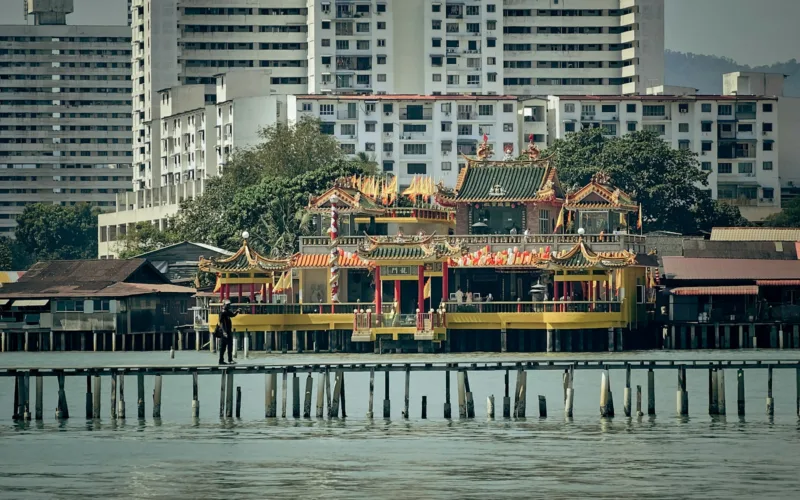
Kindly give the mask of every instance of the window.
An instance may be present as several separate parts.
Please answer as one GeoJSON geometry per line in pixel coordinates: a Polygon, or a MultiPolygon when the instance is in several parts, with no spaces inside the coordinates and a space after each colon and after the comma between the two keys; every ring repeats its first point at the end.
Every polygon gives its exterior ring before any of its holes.
{"type": "Polygon", "coordinates": [[[452,128],[452,123],[450,122],[442,122],[441,125],[441,131],[444,132],[451,132],[452,128]]]}
{"type": "Polygon", "coordinates": [[[436,4],[432,5],[432,12],[439,13],[437,12],[441,12],[441,5],[439,4],[436,4]]]}
{"type": "Polygon", "coordinates": [[[565,123],[565,132],[575,132],[575,123],[573,122],[569,122],[565,123]]]}
{"type": "Polygon", "coordinates": [[[712,110],[712,105],[709,103],[705,103],[701,104],[701,111],[705,113],[710,113],[712,110]]]}
{"type": "MultiPolygon", "coordinates": [[[[442,42],[441,38],[433,38],[432,41],[432,47],[437,48],[441,47],[442,46],[442,42]]],[[[438,58],[440,63],[439,65],[441,65],[441,58],[438,58]]]]}
{"type": "MultiPolygon", "coordinates": [[[[643,124],[643,130],[647,132],[652,132],[656,134],[661,136],[665,135],[665,124],[643,124]]],[[[646,107],[648,106],[643,106],[646,107]]]]}
{"type": "Polygon", "coordinates": [[[773,110],[773,104],[771,103],[763,103],[762,106],[762,111],[766,113],[767,112],[772,112],[773,110]]]}
{"type": "Polygon", "coordinates": [[[607,113],[616,113],[616,109],[617,109],[616,105],[602,105],[601,108],[602,112],[607,113]]]}
{"type": "Polygon", "coordinates": [[[472,135],[472,125],[468,124],[463,124],[465,125],[458,125],[458,135],[466,136],[471,135],[472,135]]]}
{"type": "Polygon", "coordinates": [[[770,199],[770,200],[774,198],[774,189],[772,188],[762,188],[762,195],[764,199],[770,199]]]}
{"type": "Polygon", "coordinates": [[[342,124],[340,127],[340,131],[341,135],[346,136],[354,136],[355,134],[355,124],[342,124]]]}
{"type": "Polygon", "coordinates": [[[386,172],[390,172],[394,170],[394,162],[392,161],[383,161],[383,171],[386,172]]]}
{"type": "Polygon", "coordinates": [[[712,166],[711,162],[703,162],[702,161],[701,166],[702,171],[706,171],[708,172],[712,171],[712,166]]]}
{"type": "Polygon", "coordinates": [[[393,124],[391,123],[384,123],[383,126],[383,132],[388,133],[394,132],[393,131],[393,124]]]}
{"type": "Polygon", "coordinates": [[[404,154],[411,155],[423,155],[427,153],[426,144],[404,144],[403,150],[404,154]]]}
{"type": "Polygon", "coordinates": [[[94,300],[93,303],[93,308],[95,312],[106,312],[110,311],[110,301],[108,300],[94,300]]]}
{"type": "Polygon", "coordinates": [[[595,113],[595,105],[582,105],[581,108],[581,114],[584,116],[593,116],[595,113]]]}
{"type": "Polygon", "coordinates": [[[751,133],[753,132],[753,126],[752,124],[748,124],[740,123],[737,128],[738,132],[742,132],[751,133]]]}
{"type": "Polygon", "coordinates": [[[334,105],[332,104],[321,104],[320,107],[320,116],[332,116],[334,113],[334,105]]]}
{"type": "Polygon", "coordinates": [[[331,122],[323,122],[321,123],[320,124],[320,132],[321,134],[330,135],[334,135],[334,126],[335,124],[331,122]]]}
{"type": "Polygon", "coordinates": [[[423,163],[422,164],[412,163],[407,164],[407,174],[412,175],[425,175],[427,172],[427,165],[423,163]]]}
{"type": "Polygon", "coordinates": [[[732,109],[732,105],[719,105],[718,108],[718,114],[724,116],[728,116],[732,115],[733,110],[732,109]]]}
{"type": "Polygon", "coordinates": [[[496,30],[496,21],[492,20],[488,20],[486,23],[486,26],[487,30],[496,30]]]}
{"type": "Polygon", "coordinates": [[[486,10],[488,13],[492,13],[496,12],[495,8],[496,8],[494,4],[487,4],[486,9],[486,10]]]}
{"type": "Polygon", "coordinates": [[[486,62],[487,60],[487,66],[492,66],[496,65],[496,58],[494,57],[487,57],[486,62]]]}
{"type": "Polygon", "coordinates": [[[603,123],[602,126],[604,135],[608,135],[615,136],[617,135],[617,125],[612,123],[603,123]]]}
{"type": "Polygon", "coordinates": [[[492,105],[479,105],[478,107],[478,111],[480,116],[492,116],[494,113],[494,106],[492,105]]]}
{"type": "Polygon", "coordinates": [[[432,20],[432,29],[435,30],[441,30],[441,20],[432,20]]]}
{"type": "Polygon", "coordinates": [[[573,103],[566,103],[564,106],[564,112],[567,113],[574,113],[575,111],[575,104],[573,103]]]}
{"type": "Polygon", "coordinates": [[[513,104],[508,103],[504,103],[503,106],[503,112],[506,113],[512,113],[513,111],[513,104]]]}
{"type": "Polygon", "coordinates": [[[386,45],[386,40],[384,39],[378,39],[377,42],[377,46],[380,47],[385,47],[386,45]]]}
{"type": "Polygon", "coordinates": [[[689,131],[689,124],[687,123],[679,123],[679,132],[682,133],[688,133],[689,131]]]}
{"type": "Polygon", "coordinates": [[[330,39],[322,39],[321,42],[321,46],[324,47],[330,47],[330,39]]]}
{"type": "Polygon", "coordinates": [[[442,78],[442,75],[439,73],[434,73],[436,74],[432,74],[432,81],[435,82],[441,82],[442,78]]]}
{"type": "Polygon", "coordinates": [[[637,122],[628,122],[627,125],[627,131],[630,132],[635,132],[637,129],[637,122]]]}
{"type": "Polygon", "coordinates": [[[767,171],[772,171],[773,169],[773,162],[771,161],[766,161],[762,162],[762,170],[767,171]]]}
{"type": "Polygon", "coordinates": [[[374,122],[369,122],[365,123],[365,132],[376,132],[376,123],[374,122]]]}
{"type": "Polygon", "coordinates": [[[626,104],[626,111],[629,113],[635,113],[637,108],[637,105],[634,103],[628,103],[630,104],[626,104]]]}
{"type": "Polygon", "coordinates": [[[513,132],[514,130],[514,128],[513,123],[504,123],[503,126],[503,131],[506,132],[513,132]]]}
{"type": "Polygon", "coordinates": [[[448,171],[452,170],[451,162],[447,161],[441,163],[441,170],[444,171],[448,171]]]}
{"type": "Polygon", "coordinates": [[[763,132],[772,132],[773,130],[773,124],[771,123],[764,123],[763,122],[762,127],[763,132]]]}
{"type": "Polygon", "coordinates": [[[712,130],[713,122],[712,122],[705,121],[701,123],[701,131],[704,132],[712,132],[712,130]]]}
{"type": "Polygon", "coordinates": [[[377,25],[377,29],[380,30],[385,30],[386,28],[386,23],[384,22],[378,22],[377,25]]]}
{"type": "Polygon", "coordinates": [[[365,151],[370,152],[374,152],[376,151],[376,147],[375,143],[365,143],[365,151]]]}
{"type": "Polygon", "coordinates": [[[496,38],[487,38],[487,46],[488,48],[492,48],[496,47],[496,38]]]}
{"type": "Polygon", "coordinates": [[[643,105],[643,116],[666,116],[665,105],[643,105]]]}
{"type": "Polygon", "coordinates": [[[389,153],[393,152],[393,143],[389,142],[390,143],[384,143],[383,146],[383,151],[389,153]]]}
{"type": "Polygon", "coordinates": [[[721,174],[731,174],[732,172],[732,164],[730,163],[719,163],[718,166],[718,173],[721,174]]]}
{"type": "Polygon", "coordinates": [[[753,164],[750,162],[743,162],[738,164],[738,173],[741,174],[752,174],[753,172],[753,164]]]}
{"type": "Polygon", "coordinates": [[[713,150],[712,149],[713,143],[709,141],[703,141],[701,147],[701,151],[705,152],[709,152],[713,150]]]}
{"type": "Polygon", "coordinates": [[[764,141],[763,144],[763,151],[773,151],[773,142],[769,141],[764,141]]]}
{"type": "Polygon", "coordinates": [[[384,103],[383,108],[384,113],[392,113],[393,111],[393,104],[385,104],[384,103]]]}
{"type": "Polygon", "coordinates": [[[679,113],[688,113],[689,109],[689,104],[687,103],[679,103],[678,107],[679,109],[679,113]]]}
{"type": "Polygon", "coordinates": [[[685,151],[690,149],[690,141],[686,140],[679,140],[678,143],[678,149],[681,150],[685,151]]]}
{"type": "Polygon", "coordinates": [[[380,56],[377,56],[376,61],[378,65],[385,65],[387,62],[387,56],[382,55],[378,55],[380,56]]]}

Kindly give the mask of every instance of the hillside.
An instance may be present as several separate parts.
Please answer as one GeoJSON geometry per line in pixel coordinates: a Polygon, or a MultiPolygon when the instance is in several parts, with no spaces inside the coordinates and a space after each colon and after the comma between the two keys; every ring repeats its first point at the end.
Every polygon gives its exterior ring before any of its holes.
{"type": "Polygon", "coordinates": [[[668,50],[665,53],[665,77],[667,85],[675,85],[693,87],[699,89],[699,93],[718,94],[722,92],[722,74],[727,72],[738,71],[778,72],[790,76],[786,79],[785,88],[785,95],[789,96],[800,97],[800,63],[794,59],[786,62],[763,66],[752,67],[740,64],[729,58],[689,53],[676,52],[668,50]]]}

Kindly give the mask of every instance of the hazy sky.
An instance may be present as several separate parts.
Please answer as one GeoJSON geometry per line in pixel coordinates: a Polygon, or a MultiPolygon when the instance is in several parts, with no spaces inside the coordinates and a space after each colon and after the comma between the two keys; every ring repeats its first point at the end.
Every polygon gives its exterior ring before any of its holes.
{"type": "MultiPolygon", "coordinates": [[[[800,17],[800,0],[666,0],[666,48],[674,50],[730,57],[741,63],[753,65],[767,64],[792,59],[800,59],[800,30],[796,29],[800,17]]],[[[123,24],[127,23],[126,0],[74,0],[76,12],[68,18],[71,24],[123,24]]],[[[0,0],[0,23],[22,23],[23,0],[0,0]]]]}

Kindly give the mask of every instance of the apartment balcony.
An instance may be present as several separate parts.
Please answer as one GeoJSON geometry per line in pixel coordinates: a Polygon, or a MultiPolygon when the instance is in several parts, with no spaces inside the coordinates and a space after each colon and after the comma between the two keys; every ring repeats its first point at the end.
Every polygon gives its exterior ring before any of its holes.
{"type": "Polygon", "coordinates": [[[358,120],[358,110],[337,110],[337,120],[358,120]]]}
{"type": "Polygon", "coordinates": [[[400,120],[407,120],[411,121],[418,120],[430,121],[433,117],[433,109],[426,109],[420,113],[416,112],[409,112],[401,108],[400,115],[400,120]]]}

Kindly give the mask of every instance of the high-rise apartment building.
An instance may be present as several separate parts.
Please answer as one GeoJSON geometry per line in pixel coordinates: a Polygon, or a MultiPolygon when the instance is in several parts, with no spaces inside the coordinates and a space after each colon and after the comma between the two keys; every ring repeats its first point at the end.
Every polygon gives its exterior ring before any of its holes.
{"type": "Polygon", "coordinates": [[[85,202],[105,210],[114,209],[117,195],[131,188],[131,87],[130,74],[131,38],[128,26],[66,26],[66,17],[72,10],[72,0],[28,0],[26,14],[32,19],[33,25],[0,25],[0,236],[13,236],[17,217],[27,204],[46,203],[69,205],[85,202]]]}

